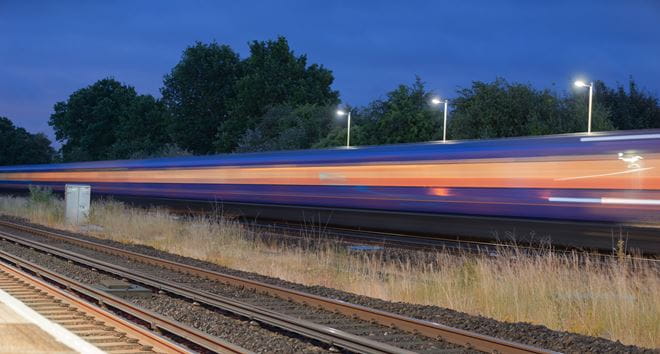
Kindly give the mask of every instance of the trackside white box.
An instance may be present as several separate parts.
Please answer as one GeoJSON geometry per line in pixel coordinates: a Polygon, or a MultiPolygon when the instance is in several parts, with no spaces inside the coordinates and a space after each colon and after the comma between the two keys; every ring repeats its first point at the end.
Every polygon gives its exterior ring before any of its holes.
{"type": "Polygon", "coordinates": [[[91,188],[89,185],[80,185],[66,184],[65,196],[66,212],[65,210],[66,223],[74,225],[78,225],[86,223],[90,208],[91,188]]]}

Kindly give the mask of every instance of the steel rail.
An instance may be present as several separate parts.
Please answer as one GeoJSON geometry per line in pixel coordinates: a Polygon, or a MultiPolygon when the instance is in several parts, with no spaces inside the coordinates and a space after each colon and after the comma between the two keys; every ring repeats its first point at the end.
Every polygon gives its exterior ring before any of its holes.
{"type": "MultiPolygon", "coordinates": [[[[287,300],[316,307],[373,322],[456,344],[462,346],[487,352],[510,353],[555,353],[551,351],[515,342],[505,340],[428,321],[416,319],[338,300],[327,298],[253,280],[241,278],[205,269],[117,248],[25,225],[0,220],[0,225],[49,238],[63,241],[100,252],[125,257],[132,260],[165,268],[200,277],[254,290],[258,292],[265,293],[287,300]]],[[[168,287],[167,283],[163,285],[164,289],[168,287]]]]}
{"type": "MultiPolygon", "coordinates": [[[[347,244],[368,244],[406,249],[426,251],[436,251],[440,250],[456,252],[468,252],[476,254],[496,254],[503,252],[530,254],[546,252],[550,249],[555,253],[569,255],[575,252],[588,252],[583,249],[573,247],[550,245],[546,246],[540,245],[531,245],[524,243],[508,243],[495,240],[491,241],[472,239],[455,239],[443,237],[434,237],[392,232],[365,230],[358,230],[345,227],[331,226],[323,226],[320,232],[335,241],[347,244]]],[[[302,224],[288,223],[261,223],[252,221],[244,223],[247,227],[251,226],[260,230],[266,235],[262,237],[274,237],[300,239],[304,237],[289,234],[298,232],[304,234],[306,226],[302,224]]],[[[652,256],[641,256],[633,254],[626,256],[628,260],[643,262],[654,264],[660,264],[660,259],[652,256]]],[[[611,251],[588,253],[592,256],[596,256],[606,260],[618,258],[611,251]]]]}
{"type": "MultiPolygon", "coordinates": [[[[119,334],[138,342],[126,341],[126,343],[142,346],[140,348],[130,349],[136,352],[151,351],[174,353],[188,353],[185,349],[176,344],[145,329],[135,325],[83,300],[65,292],[61,289],[38,278],[33,276],[20,267],[17,262],[4,263],[0,261],[0,271],[14,280],[16,284],[22,284],[24,289],[31,289],[34,295],[26,297],[24,292],[16,292],[16,288],[8,288],[7,292],[12,296],[16,296],[19,301],[32,301],[25,304],[30,308],[39,294],[45,297],[65,308],[67,312],[78,312],[77,318],[84,317],[88,321],[94,320],[95,324],[103,323],[104,332],[119,334]]],[[[52,315],[52,309],[45,310],[41,307],[34,310],[38,313],[45,313],[52,315]]],[[[109,343],[103,340],[99,349],[103,349],[109,343]]],[[[45,315],[46,318],[56,323],[61,322],[56,319],[54,320],[45,315]]],[[[56,311],[55,317],[61,318],[62,314],[56,311]]],[[[43,304],[43,300],[37,300],[37,304],[43,304]]],[[[114,345],[122,345],[114,341],[114,345]]],[[[76,314],[69,317],[75,318],[76,314]]],[[[0,254],[0,258],[6,259],[0,254]]],[[[75,329],[71,332],[76,334],[75,329]]],[[[82,339],[88,340],[87,336],[82,339]]],[[[92,345],[98,346],[88,341],[92,345]]]]}
{"type": "MultiPolygon", "coordinates": [[[[207,350],[218,353],[253,353],[245,349],[225,341],[220,338],[210,335],[151,311],[143,309],[127,301],[64,276],[53,272],[43,267],[0,250],[0,259],[7,261],[22,270],[28,270],[42,278],[59,285],[69,290],[95,300],[101,308],[97,307],[84,300],[64,291],[56,286],[48,284],[30,275],[21,273],[13,269],[13,273],[18,274],[41,286],[66,298],[87,311],[102,314],[105,320],[112,321],[119,329],[136,334],[148,341],[151,345],[167,352],[185,353],[189,352],[167,339],[156,334],[151,331],[170,333],[187,341],[207,350]],[[143,328],[108,313],[102,309],[109,307],[113,308],[149,324],[152,331],[143,328]]],[[[12,268],[0,263],[3,267],[12,268]]]]}
{"type": "Polygon", "coordinates": [[[79,264],[123,278],[166,292],[189,299],[195,302],[208,305],[247,318],[335,346],[362,353],[413,353],[403,349],[363,337],[355,335],[327,326],[296,318],[277,312],[247,304],[211,293],[179,284],[173,284],[123,267],[71,252],[17,237],[0,230],[0,238],[37,250],[72,261],[79,264]]]}
{"type": "MultiPolygon", "coordinates": [[[[79,338],[102,351],[119,351],[126,353],[166,352],[177,353],[188,353],[185,349],[162,338],[156,336],[142,328],[134,326],[101,309],[82,300],[68,295],[58,288],[39,279],[17,266],[0,262],[0,288],[13,297],[42,316],[48,321],[58,324],[79,338]]],[[[56,339],[67,344],[61,338],[56,339]]]]}
{"type": "MultiPolygon", "coordinates": [[[[337,227],[328,227],[324,226],[319,233],[336,242],[350,245],[361,244],[367,244],[415,250],[428,251],[444,250],[458,252],[462,251],[480,253],[494,252],[500,249],[512,248],[513,246],[501,243],[470,240],[464,240],[435,237],[417,236],[387,232],[364,230],[359,230],[337,227]]],[[[270,223],[246,222],[245,226],[254,228],[260,231],[258,236],[265,238],[287,238],[298,240],[304,238],[307,226],[303,225],[270,223]],[[302,236],[292,235],[299,232],[302,236]]],[[[529,247],[515,246],[522,249],[534,249],[529,247]]]]}

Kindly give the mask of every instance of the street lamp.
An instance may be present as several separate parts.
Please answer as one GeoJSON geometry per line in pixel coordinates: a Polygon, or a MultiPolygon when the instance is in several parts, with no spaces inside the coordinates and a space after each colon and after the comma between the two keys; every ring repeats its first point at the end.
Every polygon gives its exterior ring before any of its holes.
{"type": "Polygon", "coordinates": [[[443,142],[446,142],[447,115],[448,105],[448,101],[446,98],[444,101],[437,97],[434,97],[431,101],[432,104],[437,106],[439,104],[444,102],[444,111],[443,132],[443,142]]]}
{"type": "Polygon", "coordinates": [[[346,147],[349,148],[350,146],[350,137],[351,115],[351,111],[346,112],[342,110],[337,110],[337,112],[336,112],[338,116],[342,116],[347,115],[347,140],[346,147]]]}
{"type": "Polygon", "coordinates": [[[592,133],[591,132],[592,112],[592,108],[593,86],[593,82],[588,83],[587,85],[584,81],[578,80],[574,82],[575,86],[580,87],[589,87],[589,95],[588,116],[588,134],[592,133]]]}

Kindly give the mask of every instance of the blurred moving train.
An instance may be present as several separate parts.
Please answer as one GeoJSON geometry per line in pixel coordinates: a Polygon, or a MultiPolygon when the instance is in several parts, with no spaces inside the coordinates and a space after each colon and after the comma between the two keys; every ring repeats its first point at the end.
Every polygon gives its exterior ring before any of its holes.
{"type": "Polygon", "coordinates": [[[61,192],[67,183],[91,184],[93,194],[152,200],[223,203],[223,208],[254,217],[300,221],[308,219],[325,224],[365,229],[469,239],[516,238],[520,241],[546,239],[558,244],[589,248],[610,249],[618,237],[626,238],[629,246],[645,253],[660,253],[660,129],[488,140],[436,142],[353,148],[222,155],[212,156],[14,166],[0,168],[0,188],[4,190],[26,190],[29,185],[47,186],[61,192]]]}

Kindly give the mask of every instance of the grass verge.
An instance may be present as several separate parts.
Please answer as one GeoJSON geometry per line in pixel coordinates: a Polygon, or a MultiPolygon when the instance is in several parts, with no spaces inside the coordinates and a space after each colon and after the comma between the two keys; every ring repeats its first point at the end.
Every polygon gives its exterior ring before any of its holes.
{"type": "Polygon", "coordinates": [[[192,220],[182,220],[162,209],[135,209],[115,201],[93,202],[89,222],[99,227],[78,228],[65,225],[62,200],[39,194],[37,198],[0,197],[0,213],[26,218],[35,223],[81,232],[97,237],[150,246],[165,251],[212,262],[232,268],[261,274],[308,285],[319,285],[386,300],[438,306],[512,322],[522,321],[545,325],[550,328],[597,336],[650,348],[660,348],[660,273],[657,268],[621,256],[605,263],[595,261],[577,254],[559,254],[550,251],[535,255],[526,255],[513,251],[497,257],[477,257],[468,254],[457,255],[440,252],[433,254],[412,253],[395,261],[376,254],[352,254],[339,244],[326,242],[320,247],[297,247],[274,244],[255,239],[246,227],[223,217],[198,217],[192,220]]]}

